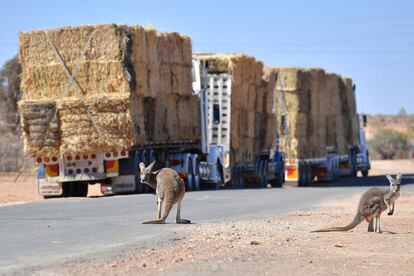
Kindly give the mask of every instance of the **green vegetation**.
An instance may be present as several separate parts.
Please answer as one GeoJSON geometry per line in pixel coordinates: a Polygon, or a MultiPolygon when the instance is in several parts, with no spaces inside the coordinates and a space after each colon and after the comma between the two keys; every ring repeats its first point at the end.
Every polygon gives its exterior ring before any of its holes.
{"type": "Polygon", "coordinates": [[[368,144],[371,155],[380,159],[385,159],[406,158],[408,150],[408,141],[407,136],[403,133],[389,129],[383,128],[378,130],[374,137],[368,141],[368,144]]]}
{"type": "Polygon", "coordinates": [[[17,171],[24,167],[23,163],[27,162],[24,157],[22,144],[20,140],[21,132],[19,124],[19,118],[17,110],[17,101],[21,98],[20,85],[21,67],[17,57],[15,57],[4,64],[4,65],[0,70],[0,148],[0,171],[17,171]]]}

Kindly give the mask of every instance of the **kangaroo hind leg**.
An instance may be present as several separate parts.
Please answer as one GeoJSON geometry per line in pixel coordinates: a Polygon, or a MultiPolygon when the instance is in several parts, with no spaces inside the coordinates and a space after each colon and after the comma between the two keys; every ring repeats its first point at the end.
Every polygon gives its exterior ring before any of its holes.
{"type": "Polygon", "coordinates": [[[192,222],[189,220],[185,219],[181,219],[180,215],[181,205],[181,201],[179,201],[177,205],[177,210],[176,223],[181,224],[189,224],[192,222]]]}
{"type": "Polygon", "coordinates": [[[143,224],[164,224],[165,222],[165,220],[161,219],[161,211],[163,201],[159,198],[157,200],[157,218],[158,219],[154,220],[143,222],[143,224]]]}
{"type": "Polygon", "coordinates": [[[373,218],[367,223],[369,223],[368,226],[368,232],[374,232],[374,219],[373,218]]]}

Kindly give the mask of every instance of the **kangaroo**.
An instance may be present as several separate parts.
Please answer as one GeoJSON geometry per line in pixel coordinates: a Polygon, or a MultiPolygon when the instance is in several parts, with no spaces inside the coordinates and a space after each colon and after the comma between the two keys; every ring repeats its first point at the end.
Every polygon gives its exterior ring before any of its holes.
{"type": "Polygon", "coordinates": [[[175,170],[168,168],[163,168],[155,172],[151,171],[155,163],[154,160],[147,168],[143,162],[139,163],[140,171],[140,180],[144,183],[155,189],[157,197],[157,203],[158,207],[157,220],[147,221],[143,224],[164,224],[174,204],[178,204],[177,208],[176,223],[185,224],[191,223],[191,220],[181,219],[180,214],[181,205],[185,192],[185,184],[182,178],[177,173],[175,170]]]}
{"type": "Polygon", "coordinates": [[[322,232],[343,231],[347,231],[353,229],[365,219],[369,223],[368,228],[368,232],[381,233],[380,226],[380,219],[381,213],[387,209],[389,210],[388,215],[393,215],[394,211],[395,202],[400,195],[400,184],[402,175],[398,174],[395,179],[389,175],[386,176],[390,183],[389,189],[375,188],[370,189],[363,194],[360,200],[356,214],[353,220],[349,225],[342,227],[333,227],[316,230],[311,232],[322,232]]]}

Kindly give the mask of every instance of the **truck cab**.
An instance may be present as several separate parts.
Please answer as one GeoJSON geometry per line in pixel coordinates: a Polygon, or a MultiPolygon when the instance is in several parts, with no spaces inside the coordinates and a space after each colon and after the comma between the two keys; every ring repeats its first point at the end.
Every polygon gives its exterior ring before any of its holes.
{"type": "Polygon", "coordinates": [[[214,73],[207,72],[207,65],[195,56],[193,59],[193,89],[195,94],[199,96],[200,100],[201,122],[201,144],[200,148],[205,156],[205,162],[200,162],[200,167],[209,172],[208,174],[201,173],[203,181],[212,184],[216,187],[227,185],[231,187],[243,188],[246,181],[251,180],[251,182],[258,183],[260,187],[265,187],[269,184],[278,187],[282,186],[284,179],[284,157],[278,147],[274,149],[264,149],[256,161],[239,164],[231,164],[231,149],[230,145],[231,125],[231,106],[232,84],[232,76],[228,72],[214,73]]]}
{"type": "Polygon", "coordinates": [[[367,117],[365,114],[361,114],[363,115],[358,114],[357,118],[358,134],[359,150],[356,157],[357,169],[357,170],[361,172],[362,176],[367,177],[370,169],[370,162],[369,153],[366,141],[365,130],[366,125],[367,127],[367,117]],[[360,120],[362,116],[362,124],[361,126],[360,120]]]}

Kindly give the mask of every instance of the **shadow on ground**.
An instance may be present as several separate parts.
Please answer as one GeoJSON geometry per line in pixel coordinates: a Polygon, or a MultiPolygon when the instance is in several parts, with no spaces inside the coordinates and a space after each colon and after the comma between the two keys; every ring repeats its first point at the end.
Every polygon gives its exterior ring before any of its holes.
{"type": "MultiPolygon", "coordinates": [[[[377,175],[379,176],[357,177],[342,177],[339,181],[335,182],[326,182],[314,183],[309,187],[362,187],[367,186],[365,187],[376,186],[389,186],[389,182],[385,175],[377,175]]],[[[414,174],[404,174],[401,183],[403,185],[414,185],[414,174]]]]}

